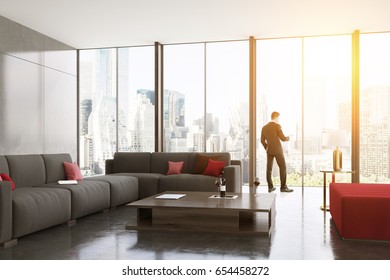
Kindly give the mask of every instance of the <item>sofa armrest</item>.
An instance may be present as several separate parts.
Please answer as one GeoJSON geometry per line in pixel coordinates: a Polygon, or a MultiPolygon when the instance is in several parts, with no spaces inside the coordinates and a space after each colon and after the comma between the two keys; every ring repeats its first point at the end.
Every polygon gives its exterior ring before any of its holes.
{"type": "Polygon", "coordinates": [[[4,181],[0,182],[0,244],[2,244],[6,242],[11,240],[12,236],[12,189],[11,184],[12,183],[4,181]]]}
{"type": "Polygon", "coordinates": [[[243,177],[241,176],[243,176],[242,173],[242,161],[240,160],[231,160],[231,165],[238,165],[240,168],[240,181],[241,179],[240,183],[241,185],[243,177]]]}
{"type": "Polygon", "coordinates": [[[112,159],[107,159],[105,162],[105,174],[112,174],[113,172],[113,166],[114,160],[112,159]]]}
{"type": "Polygon", "coordinates": [[[224,167],[224,176],[226,180],[226,184],[227,192],[240,193],[242,192],[241,187],[242,183],[241,172],[241,166],[239,165],[230,165],[224,167]]]}

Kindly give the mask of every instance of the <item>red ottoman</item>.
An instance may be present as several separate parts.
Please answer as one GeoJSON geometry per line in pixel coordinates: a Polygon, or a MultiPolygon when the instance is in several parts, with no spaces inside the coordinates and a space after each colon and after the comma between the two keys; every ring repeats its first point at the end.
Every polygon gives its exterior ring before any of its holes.
{"type": "Polygon", "coordinates": [[[368,184],[346,183],[330,183],[330,211],[333,220],[339,232],[343,238],[350,239],[390,240],[390,184],[368,184]]]}

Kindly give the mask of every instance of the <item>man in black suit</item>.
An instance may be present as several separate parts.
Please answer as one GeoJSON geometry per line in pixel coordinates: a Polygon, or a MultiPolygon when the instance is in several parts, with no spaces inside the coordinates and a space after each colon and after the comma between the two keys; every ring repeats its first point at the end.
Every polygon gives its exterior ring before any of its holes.
{"type": "Polygon", "coordinates": [[[272,170],[274,158],[276,158],[276,161],[279,167],[280,173],[281,188],[280,189],[281,192],[292,192],[293,190],[288,188],[286,184],[287,173],[286,172],[286,165],[282,147],[281,141],[289,141],[289,137],[285,136],[279,123],[279,118],[280,114],[277,112],[273,112],[271,115],[271,121],[262,128],[261,137],[261,142],[265,149],[267,153],[267,172],[266,174],[268,186],[268,191],[271,192],[277,189],[273,186],[272,177],[272,170]]]}

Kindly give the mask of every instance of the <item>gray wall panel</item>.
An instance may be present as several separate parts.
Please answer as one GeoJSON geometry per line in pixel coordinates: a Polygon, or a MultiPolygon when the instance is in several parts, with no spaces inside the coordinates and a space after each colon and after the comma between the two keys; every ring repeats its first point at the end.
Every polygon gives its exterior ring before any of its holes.
{"type": "Polygon", "coordinates": [[[44,65],[48,67],[56,69],[72,75],[77,76],[77,54],[76,50],[49,37],[45,37],[44,42],[44,65]]]}
{"type": "Polygon", "coordinates": [[[44,153],[55,153],[62,152],[71,154],[73,160],[77,161],[77,98],[74,93],[77,89],[77,80],[74,76],[61,72],[47,68],[45,68],[44,73],[45,78],[44,87],[44,153]]]}
{"type": "Polygon", "coordinates": [[[6,53],[6,48],[8,37],[8,20],[5,18],[1,16],[0,17],[0,52],[6,53]]]}
{"type": "Polygon", "coordinates": [[[75,161],[77,158],[77,51],[70,47],[33,30],[0,16],[0,154],[21,154],[69,152],[75,161]]]}
{"type": "Polygon", "coordinates": [[[20,59],[1,54],[0,55],[1,66],[0,71],[0,91],[1,101],[0,105],[1,117],[0,154],[39,153],[43,151],[43,111],[42,88],[42,70],[41,66],[31,63],[27,63],[20,59]]]}
{"type": "Polygon", "coordinates": [[[44,40],[44,35],[26,27],[17,23],[0,16],[0,22],[1,26],[0,29],[1,39],[0,48],[1,52],[17,57],[21,58],[25,60],[39,64],[42,64],[43,60],[44,40]]]}

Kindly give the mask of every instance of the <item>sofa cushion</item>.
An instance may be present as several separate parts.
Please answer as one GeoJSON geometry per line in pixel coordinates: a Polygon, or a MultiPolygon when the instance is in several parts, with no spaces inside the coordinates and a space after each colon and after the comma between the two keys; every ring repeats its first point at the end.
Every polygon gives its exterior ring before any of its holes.
{"type": "Polygon", "coordinates": [[[123,152],[118,152],[114,154],[113,173],[150,173],[150,160],[151,154],[147,152],[137,152],[133,153],[123,152]]]}
{"type": "Polygon", "coordinates": [[[86,177],[85,180],[90,181],[101,181],[106,182],[110,184],[110,207],[114,207],[128,203],[132,202],[138,199],[138,180],[136,177],[128,176],[102,175],[104,176],[98,176],[86,177]]]}
{"type": "Polygon", "coordinates": [[[63,162],[63,164],[67,180],[83,180],[83,176],[82,175],[79,167],[76,162],[72,163],[67,162],[63,162]]]}
{"type": "Polygon", "coordinates": [[[0,182],[0,244],[1,244],[8,241],[12,239],[12,198],[13,192],[11,189],[11,184],[8,182],[0,182]]]}
{"type": "Polygon", "coordinates": [[[218,189],[215,183],[216,178],[215,177],[198,174],[182,174],[178,175],[163,176],[159,180],[158,192],[171,191],[193,191],[216,192],[217,194],[218,189]]]}
{"type": "Polygon", "coordinates": [[[13,230],[12,237],[16,238],[39,230],[69,221],[71,217],[71,195],[69,190],[48,188],[18,188],[12,193],[13,217],[13,230]]]}
{"type": "Polygon", "coordinates": [[[59,181],[60,180],[66,180],[66,176],[63,164],[63,162],[72,162],[72,159],[70,155],[65,153],[63,154],[43,154],[42,156],[44,160],[45,164],[46,174],[46,183],[55,183],[59,181]]]}
{"type": "Polygon", "coordinates": [[[153,173],[118,173],[116,174],[111,174],[114,176],[129,176],[136,177],[138,180],[138,199],[140,199],[145,198],[158,193],[159,192],[158,185],[159,179],[165,177],[171,177],[165,175],[153,173]]]}
{"type": "Polygon", "coordinates": [[[41,155],[6,155],[10,172],[10,176],[15,183],[16,188],[29,187],[38,185],[45,184],[46,178],[45,166],[44,161],[41,155]]]}
{"type": "Polygon", "coordinates": [[[60,185],[56,183],[46,184],[38,186],[36,187],[49,188],[56,188],[69,190],[71,193],[71,219],[76,219],[96,212],[101,211],[110,207],[110,187],[109,183],[101,181],[90,181],[82,180],[84,181],[79,181],[77,185],[60,185]]]}
{"type": "Polygon", "coordinates": [[[169,165],[168,166],[168,161],[177,162],[183,161],[183,166],[181,172],[182,173],[190,173],[189,164],[189,153],[164,152],[156,152],[151,154],[151,173],[167,174],[169,165]]]}

